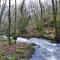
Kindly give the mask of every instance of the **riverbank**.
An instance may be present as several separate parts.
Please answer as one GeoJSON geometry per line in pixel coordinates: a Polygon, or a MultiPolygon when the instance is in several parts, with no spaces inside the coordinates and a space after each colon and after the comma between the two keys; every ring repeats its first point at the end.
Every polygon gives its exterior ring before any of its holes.
{"type": "Polygon", "coordinates": [[[11,60],[19,60],[17,59],[22,60],[28,60],[32,57],[32,53],[33,54],[35,50],[33,45],[28,45],[23,43],[15,44],[10,45],[7,43],[8,41],[3,42],[3,44],[0,40],[1,45],[0,43],[0,60],[4,60],[4,59],[8,60],[6,59],[11,60]]]}

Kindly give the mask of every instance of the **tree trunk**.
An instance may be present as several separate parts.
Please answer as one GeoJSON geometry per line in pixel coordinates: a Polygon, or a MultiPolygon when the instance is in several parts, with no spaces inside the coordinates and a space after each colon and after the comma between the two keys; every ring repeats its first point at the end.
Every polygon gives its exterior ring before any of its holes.
{"type": "Polygon", "coordinates": [[[60,43],[60,39],[59,35],[60,37],[60,32],[57,30],[59,30],[57,26],[57,21],[56,17],[57,13],[57,0],[55,0],[56,3],[56,7],[54,1],[54,0],[52,0],[52,4],[53,12],[54,21],[55,31],[55,41],[56,43],[60,43]]]}
{"type": "Polygon", "coordinates": [[[11,44],[10,34],[10,30],[11,22],[11,16],[10,11],[11,1],[9,0],[9,27],[8,31],[9,29],[8,33],[9,39],[9,44],[11,44]]]}
{"type": "Polygon", "coordinates": [[[43,3],[39,0],[39,4],[41,9],[41,18],[40,16],[41,20],[41,24],[42,22],[41,27],[42,31],[44,34],[43,29],[43,3]]]}
{"type": "Polygon", "coordinates": [[[17,11],[16,0],[15,1],[15,15],[14,26],[14,36],[16,32],[16,21],[17,11]]]}

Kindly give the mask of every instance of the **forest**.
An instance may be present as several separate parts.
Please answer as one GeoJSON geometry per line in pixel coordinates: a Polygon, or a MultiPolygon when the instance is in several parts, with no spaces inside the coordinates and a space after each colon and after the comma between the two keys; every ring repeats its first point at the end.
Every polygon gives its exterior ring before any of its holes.
{"type": "MultiPolygon", "coordinates": [[[[47,49],[49,47],[52,48],[52,47],[56,47],[56,49],[59,49],[60,48],[60,45],[59,45],[60,44],[60,0],[0,0],[0,60],[35,60],[35,59],[37,60],[51,60],[51,57],[49,57],[49,59],[47,57],[43,57],[47,59],[43,59],[40,57],[40,59],[38,59],[38,56],[37,59],[36,59],[36,57],[35,58],[31,56],[34,55],[34,54],[36,50],[35,49],[37,45],[40,49],[41,50],[42,55],[45,55],[43,53],[46,53],[44,52],[45,50],[44,50],[43,46],[44,46],[44,44],[46,45],[45,48],[47,49]],[[56,47],[57,46],[59,45],[59,47],[58,48],[56,47]],[[42,48],[39,47],[40,45],[42,48]],[[40,43],[38,43],[39,41],[40,43]],[[40,44],[42,44],[42,46],[40,44]],[[48,44],[50,44],[49,46],[48,44]],[[53,46],[51,47],[51,45],[53,46]],[[56,46],[55,45],[56,44],[56,46]],[[44,51],[42,52],[42,51],[44,51]],[[42,41],[41,41],[42,40],[42,41]],[[47,41],[47,42],[46,41],[47,41]],[[46,42],[46,43],[45,43],[46,42]],[[54,44],[54,45],[53,45],[54,44]],[[48,46],[48,47],[47,46],[48,46]],[[42,49],[43,49],[43,50],[42,49]],[[31,58],[32,57],[32,58],[31,58]]],[[[60,58],[58,59],[58,57],[55,56],[56,57],[56,59],[54,57],[53,60],[60,60],[60,58]]],[[[55,51],[51,52],[51,53],[53,53],[52,56],[55,53],[55,51]]],[[[47,51],[47,52],[45,56],[48,55],[47,53],[49,53],[50,51],[49,52],[47,51]]],[[[56,51],[60,53],[60,51],[56,51]]],[[[58,53],[56,55],[59,55],[60,56],[58,53]]],[[[54,49],[54,48],[53,48],[54,49]]],[[[38,49],[39,50],[39,49],[38,49]]],[[[37,51],[38,52],[38,51],[37,51]]],[[[39,54],[38,54],[39,55],[39,54]]]]}

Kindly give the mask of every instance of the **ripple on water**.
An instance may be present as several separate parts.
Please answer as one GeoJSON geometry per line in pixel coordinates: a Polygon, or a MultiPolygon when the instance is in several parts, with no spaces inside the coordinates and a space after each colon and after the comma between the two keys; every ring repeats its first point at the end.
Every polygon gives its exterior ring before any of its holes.
{"type": "Polygon", "coordinates": [[[40,46],[40,48],[36,48],[35,52],[32,57],[31,60],[60,60],[60,44],[55,44],[57,43],[54,44],[47,41],[44,41],[42,38],[41,40],[34,38],[36,39],[31,39],[31,41],[32,41],[36,44],[40,46]]]}

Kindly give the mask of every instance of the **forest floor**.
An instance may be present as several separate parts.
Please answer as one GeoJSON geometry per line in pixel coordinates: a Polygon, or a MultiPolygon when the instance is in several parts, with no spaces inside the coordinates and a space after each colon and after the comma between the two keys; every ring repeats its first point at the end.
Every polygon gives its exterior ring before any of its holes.
{"type": "Polygon", "coordinates": [[[6,59],[11,60],[29,60],[31,58],[34,51],[34,47],[31,45],[21,44],[23,43],[17,44],[13,44],[9,45],[6,40],[5,42],[0,41],[0,60],[8,60],[6,59]]]}

